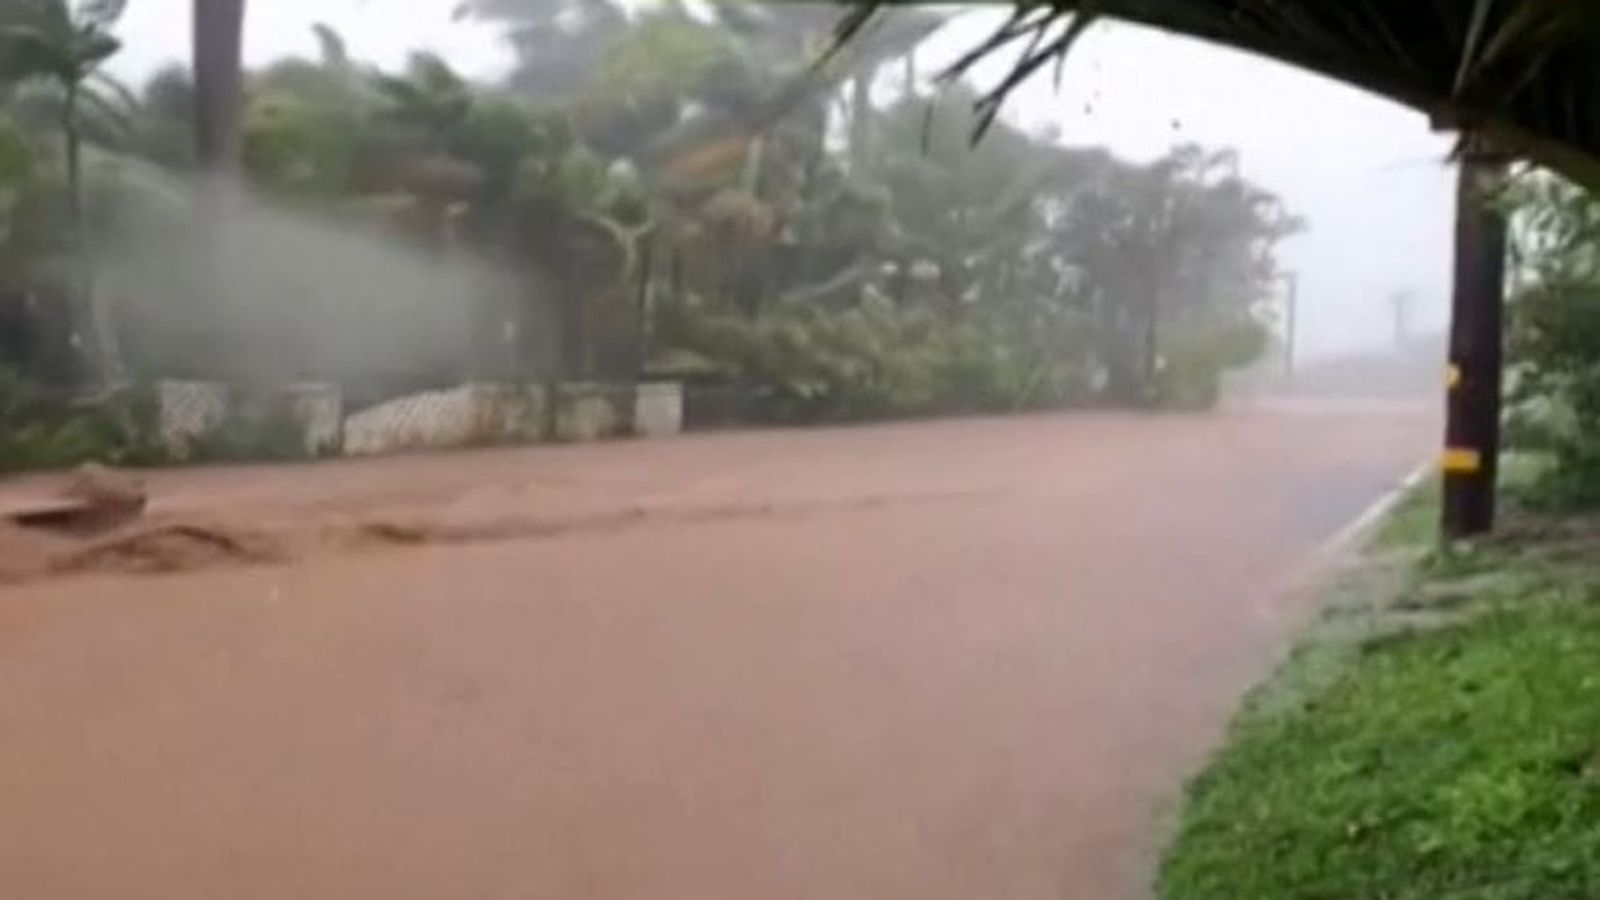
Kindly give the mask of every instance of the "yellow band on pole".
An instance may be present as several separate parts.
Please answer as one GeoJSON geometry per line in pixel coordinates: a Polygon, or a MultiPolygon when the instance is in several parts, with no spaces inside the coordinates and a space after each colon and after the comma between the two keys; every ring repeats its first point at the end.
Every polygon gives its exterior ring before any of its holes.
{"type": "Polygon", "coordinates": [[[1450,389],[1454,389],[1459,386],[1462,378],[1461,367],[1451,362],[1446,369],[1446,386],[1450,389]]]}
{"type": "Polygon", "coordinates": [[[1450,474],[1475,474],[1482,470],[1482,455],[1478,450],[1469,448],[1447,448],[1442,455],[1441,466],[1444,472],[1450,474]]]}

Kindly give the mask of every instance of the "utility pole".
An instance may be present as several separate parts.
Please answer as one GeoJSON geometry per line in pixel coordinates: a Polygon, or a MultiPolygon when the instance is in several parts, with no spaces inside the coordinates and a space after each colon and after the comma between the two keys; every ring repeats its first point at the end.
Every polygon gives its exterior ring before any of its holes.
{"type": "Polygon", "coordinates": [[[1447,374],[1447,421],[1442,465],[1444,484],[1442,531],[1447,540],[1484,534],[1494,527],[1495,493],[1500,437],[1507,226],[1503,214],[1488,202],[1505,174],[1505,162],[1489,153],[1478,141],[1468,136],[1461,158],[1457,197],[1454,285],[1447,374]]]}

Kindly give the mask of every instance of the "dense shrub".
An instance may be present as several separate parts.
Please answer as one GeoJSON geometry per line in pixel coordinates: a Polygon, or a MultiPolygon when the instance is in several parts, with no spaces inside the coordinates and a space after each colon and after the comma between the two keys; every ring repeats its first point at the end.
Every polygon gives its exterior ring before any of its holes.
{"type": "Polygon", "coordinates": [[[0,472],[62,467],[93,461],[114,465],[145,465],[162,461],[164,454],[157,438],[155,398],[152,392],[133,388],[100,403],[80,403],[30,382],[9,371],[0,368],[0,472]]]}
{"type": "Polygon", "coordinates": [[[1247,320],[1227,325],[1211,325],[1176,329],[1164,337],[1162,349],[1162,364],[1157,383],[1157,401],[1160,406],[1173,409],[1200,410],[1213,408],[1220,399],[1222,378],[1225,372],[1246,366],[1260,358],[1267,348],[1269,338],[1267,330],[1257,321],[1247,320]]]}
{"type": "Polygon", "coordinates": [[[1507,441],[1512,447],[1538,454],[1549,461],[1542,478],[1530,489],[1533,499],[1564,506],[1600,505],[1600,326],[1600,203],[1582,189],[1540,173],[1523,176],[1509,191],[1516,242],[1515,289],[1510,309],[1507,441]]]}
{"type": "Polygon", "coordinates": [[[189,449],[188,460],[198,462],[287,461],[309,458],[304,427],[288,408],[240,411],[236,407],[229,416],[214,429],[194,441],[189,449]]]}
{"type": "Polygon", "coordinates": [[[679,317],[680,341],[695,354],[702,368],[709,362],[729,378],[771,391],[784,417],[796,420],[844,420],[954,412],[1002,411],[1064,405],[1087,397],[1090,377],[1079,356],[1030,345],[1024,337],[993,322],[942,315],[924,308],[902,309],[876,297],[841,312],[799,303],[774,309],[754,318],[701,312],[679,317]]]}

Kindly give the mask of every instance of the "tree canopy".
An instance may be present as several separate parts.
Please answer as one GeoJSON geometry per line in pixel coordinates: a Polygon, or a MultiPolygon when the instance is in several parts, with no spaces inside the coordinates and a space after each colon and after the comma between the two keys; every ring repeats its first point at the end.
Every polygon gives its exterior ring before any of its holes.
{"type": "MultiPolygon", "coordinates": [[[[182,265],[127,264],[127,256],[209,246],[167,175],[195,175],[196,81],[183,68],[160,71],[144,85],[116,147],[128,186],[105,223],[136,369],[220,374],[250,358],[253,378],[389,379],[403,385],[473,378],[691,378],[755,391],[789,417],[844,417],[1101,402],[1206,404],[1223,372],[1265,352],[1279,286],[1276,245],[1301,225],[1271,194],[1246,180],[1230,152],[1182,146],[1157,162],[1137,163],[996,117],[976,146],[970,135],[989,115],[977,90],[957,79],[933,85],[916,76],[914,52],[946,19],[941,11],[907,10],[878,18],[843,49],[833,46],[841,9],[831,4],[625,4],[602,0],[469,0],[459,12],[503,27],[516,53],[511,72],[493,83],[470,79],[441,58],[421,52],[391,71],[354,58],[340,35],[319,25],[314,56],[281,59],[244,73],[241,175],[252,190],[228,243],[256,241],[250,252],[183,250],[174,258],[231,256],[226,293],[207,277],[172,278],[182,265]],[[471,268],[431,307],[364,327],[407,347],[438,334],[438,348],[386,363],[370,352],[335,354],[327,335],[357,320],[363,281],[384,282],[377,240],[407,256],[404,295],[428,291],[430,269],[471,268]],[[271,262],[287,246],[300,255],[338,248],[360,264],[326,260],[327,285],[300,259],[271,262]],[[240,302],[250,307],[219,318],[214,310],[240,302]]],[[[39,165],[50,128],[24,128],[1,178],[50,192],[39,165]]],[[[14,226],[12,283],[48,282],[44,267],[29,264],[14,226]]]]}

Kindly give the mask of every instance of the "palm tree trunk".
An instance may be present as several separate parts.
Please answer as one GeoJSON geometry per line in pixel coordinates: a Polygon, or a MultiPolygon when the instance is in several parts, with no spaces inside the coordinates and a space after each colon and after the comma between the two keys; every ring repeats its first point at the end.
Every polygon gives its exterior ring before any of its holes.
{"type": "Polygon", "coordinates": [[[214,175],[231,176],[237,171],[242,153],[242,65],[243,31],[246,0],[193,0],[193,53],[196,102],[195,134],[197,155],[201,167],[214,175]]]}
{"type": "Polygon", "coordinates": [[[103,388],[114,385],[121,377],[120,361],[113,329],[108,315],[97,293],[94,252],[82,171],[82,143],[77,124],[80,84],[72,82],[65,85],[62,119],[67,185],[70,201],[70,214],[76,260],[76,283],[73,287],[75,314],[74,328],[82,344],[80,351],[90,370],[90,377],[103,388]]]}
{"type": "Polygon", "coordinates": [[[242,49],[245,0],[193,0],[193,63],[195,87],[195,154],[202,173],[196,199],[196,223],[201,262],[197,277],[213,301],[196,324],[198,349],[206,357],[201,364],[215,375],[230,375],[223,323],[227,320],[228,286],[223,258],[227,247],[226,232],[231,197],[242,158],[242,49]]]}
{"type": "Polygon", "coordinates": [[[871,66],[863,66],[852,81],[851,116],[849,134],[849,150],[852,175],[862,177],[869,159],[871,100],[872,77],[875,73],[871,66]]]}

